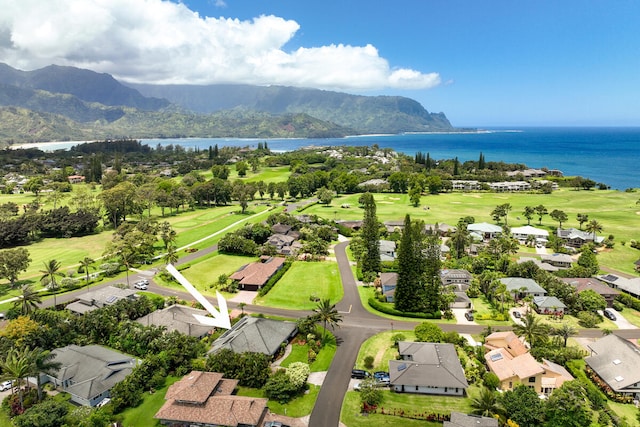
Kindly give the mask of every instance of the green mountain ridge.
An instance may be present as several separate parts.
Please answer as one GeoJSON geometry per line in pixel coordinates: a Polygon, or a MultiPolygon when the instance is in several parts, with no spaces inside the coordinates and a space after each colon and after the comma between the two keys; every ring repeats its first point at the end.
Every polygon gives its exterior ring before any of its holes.
{"type": "Polygon", "coordinates": [[[371,133],[389,133],[443,131],[455,130],[443,113],[430,113],[415,100],[397,96],[368,97],[337,92],[279,86],[264,87],[245,85],[175,86],[123,85],[110,75],[72,67],[50,66],[35,71],[20,71],[0,62],[0,113],[5,120],[0,136],[4,142],[40,142],[44,141],[113,138],[215,137],[266,138],[322,138],[371,133]]]}

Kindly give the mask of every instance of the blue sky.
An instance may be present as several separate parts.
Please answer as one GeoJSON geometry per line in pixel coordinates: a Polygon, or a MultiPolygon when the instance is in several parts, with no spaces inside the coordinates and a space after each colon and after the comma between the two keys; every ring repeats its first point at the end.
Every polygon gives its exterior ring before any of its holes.
{"type": "Polygon", "coordinates": [[[455,126],[640,126],[640,1],[524,1],[397,0],[392,2],[352,0],[314,2],[298,0],[186,0],[179,3],[160,0],[100,2],[96,0],[9,0],[9,6],[0,11],[0,32],[11,36],[0,38],[0,59],[20,69],[32,69],[52,63],[79,66],[110,73],[125,81],[168,83],[220,83],[280,84],[311,87],[371,95],[383,94],[408,96],[419,101],[430,111],[444,111],[455,126]]]}

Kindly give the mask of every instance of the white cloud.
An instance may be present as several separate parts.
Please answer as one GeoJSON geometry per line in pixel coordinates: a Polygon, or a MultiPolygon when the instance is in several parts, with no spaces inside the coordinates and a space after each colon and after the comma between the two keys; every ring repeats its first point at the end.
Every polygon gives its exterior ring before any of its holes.
{"type": "MultiPolygon", "coordinates": [[[[438,73],[426,73],[404,68],[391,68],[373,45],[353,46],[341,44],[285,51],[284,47],[300,28],[297,22],[274,16],[261,16],[249,21],[227,18],[202,17],[182,4],[159,0],[5,0],[0,12],[0,60],[20,69],[34,69],[51,64],[70,65],[109,73],[123,80],[134,82],[207,84],[214,83],[276,84],[347,90],[368,90],[389,88],[424,89],[441,84],[438,73]]],[[[215,3],[222,5],[225,1],[219,0],[215,3]]]]}

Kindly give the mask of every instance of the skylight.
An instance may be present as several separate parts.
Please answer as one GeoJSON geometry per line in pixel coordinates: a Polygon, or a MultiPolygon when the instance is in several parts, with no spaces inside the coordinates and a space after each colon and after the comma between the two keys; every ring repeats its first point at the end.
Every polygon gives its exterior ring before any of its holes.
{"type": "Polygon", "coordinates": [[[615,379],[617,382],[620,382],[624,380],[625,379],[621,376],[616,376],[615,379]]]}
{"type": "Polygon", "coordinates": [[[621,363],[621,360],[618,359],[614,359],[613,362],[614,365],[617,365],[621,363]]]}

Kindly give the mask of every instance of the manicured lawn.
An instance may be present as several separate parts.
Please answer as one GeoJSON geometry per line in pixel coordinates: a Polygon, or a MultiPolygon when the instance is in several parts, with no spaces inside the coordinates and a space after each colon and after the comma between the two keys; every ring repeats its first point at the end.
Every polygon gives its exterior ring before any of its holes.
{"type": "Polygon", "coordinates": [[[314,295],[321,299],[329,298],[332,303],[337,303],[343,296],[343,290],[336,262],[304,262],[300,261],[293,263],[291,267],[265,297],[256,297],[255,304],[281,308],[300,310],[308,310],[316,307],[318,303],[310,300],[310,296],[314,295]]]}
{"type": "MultiPolygon", "coordinates": [[[[407,413],[432,413],[449,414],[453,411],[467,413],[471,411],[470,399],[466,398],[446,396],[429,396],[406,393],[397,393],[385,390],[383,403],[379,407],[387,410],[403,410],[407,413]]],[[[379,426],[392,427],[415,426],[427,426],[431,427],[442,426],[442,423],[436,423],[399,417],[390,415],[374,414],[363,416],[360,411],[360,394],[355,391],[348,391],[343,402],[340,420],[348,427],[358,427],[379,426]]]]}
{"type": "Polygon", "coordinates": [[[404,317],[392,315],[378,311],[372,308],[368,303],[368,298],[375,296],[375,289],[373,286],[367,287],[363,286],[359,286],[358,289],[359,294],[363,307],[372,314],[392,320],[423,322],[445,323],[449,323],[453,324],[456,323],[455,319],[451,320],[441,319],[428,319],[414,318],[404,317]]]}
{"type": "Polygon", "coordinates": [[[482,316],[489,316],[498,312],[495,310],[484,296],[482,296],[478,298],[472,298],[472,303],[474,311],[474,321],[479,324],[484,325],[512,325],[510,319],[505,321],[487,320],[481,319],[482,316]]]}
{"type": "Polygon", "coordinates": [[[138,406],[134,408],[128,408],[121,414],[124,416],[123,421],[123,425],[127,427],[139,427],[160,426],[160,422],[152,417],[161,408],[165,401],[164,397],[169,386],[179,380],[179,377],[167,377],[165,387],[155,391],[153,394],[145,393],[144,395],[143,402],[138,406]]]}
{"type": "MultiPolygon", "coordinates": [[[[317,355],[316,359],[310,366],[311,372],[323,372],[328,370],[337,348],[334,335],[327,331],[325,338],[325,344],[317,355]]],[[[287,368],[291,363],[298,362],[308,363],[308,355],[309,345],[301,345],[299,341],[292,344],[292,351],[288,357],[280,365],[287,368]]],[[[322,328],[318,327],[318,338],[320,338],[322,328]]]]}
{"type": "Polygon", "coordinates": [[[218,277],[223,274],[231,275],[243,265],[256,261],[256,257],[239,256],[235,255],[218,254],[202,261],[191,265],[190,267],[181,271],[184,276],[198,289],[202,291],[210,291],[213,284],[217,283],[218,277]]]}
{"type": "Polygon", "coordinates": [[[388,360],[396,360],[398,355],[398,350],[393,344],[392,337],[397,334],[401,334],[405,336],[405,341],[415,341],[415,335],[413,331],[409,330],[398,330],[393,332],[389,331],[380,333],[366,340],[361,347],[356,360],[356,368],[370,370],[365,367],[364,361],[365,357],[370,356],[374,357],[373,368],[369,371],[388,371],[389,367],[388,360]]]}
{"type": "MultiPolygon", "coordinates": [[[[302,417],[310,414],[315,404],[320,388],[319,386],[309,385],[309,391],[286,404],[282,404],[271,400],[268,401],[269,410],[273,413],[281,415],[285,415],[291,417],[302,417]]],[[[244,387],[238,387],[237,391],[237,395],[241,396],[256,397],[265,397],[263,390],[244,387]]]]}

